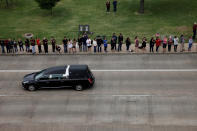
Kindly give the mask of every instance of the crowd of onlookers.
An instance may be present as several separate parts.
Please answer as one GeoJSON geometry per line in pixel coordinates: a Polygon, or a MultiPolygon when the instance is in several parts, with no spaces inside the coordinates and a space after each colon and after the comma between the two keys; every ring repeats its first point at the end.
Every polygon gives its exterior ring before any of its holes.
{"type": "MultiPolygon", "coordinates": [[[[162,36],[158,33],[148,41],[146,37],[145,37],[141,40],[136,36],[133,42],[129,36],[125,40],[122,33],[121,32],[118,36],[114,33],[108,40],[106,36],[98,36],[93,39],[90,38],[86,32],[81,36],[76,39],[72,39],[68,38],[65,36],[62,41],[63,47],[63,52],[66,53],[76,53],[77,51],[82,52],[92,52],[92,47],[94,53],[98,52],[99,53],[103,51],[104,49],[104,52],[108,52],[109,43],[110,45],[110,50],[113,52],[118,51],[118,52],[122,51],[122,47],[125,42],[126,47],[126,51],[131,52],[136,52],[136,53],[140,50],[142,50],[142,52],[147,52],[146,47],[147,47],[147,43],[149,43],[149,51],[153,53],[155,48],[156,50],[154,51],[159,52],[159,49],[162,45],[163,51],[163,53],[168,52],[166,51],[171,52],[172,48],[174,48],[174,52],[178,52],[177,47],[180,46],[180,52],[184,52],[186,50],[185,45],[185,43],[188,43],[188,48],[186,49],[190,52],[193,44],[193,42],[196,38],[197,23],[195,22],[193,26],[193,36],[189,37],[189,41],[185,41],[188,39],[183,35],[179,36],[181,37],[173,36],[168,36],[160,37],[162,36]],[[133,43],[135,44],[135,48],[131,49],[131,44],[133,43]]],[[[43,53],[41,52],[47,53],[49,52],[49,48],[48,50],[49,43],[52,47],[52,52],[57,52],[61,53],[61,46],[57,43],[55,38],[53,36],[49,41],[45,36],[42,40],[39,38],[34,39],[32,36],[29,40],[28,37],[26,40],[22,41],[22,39],[0,39],[1,54],[2,53],[11,53],[26,52],[34,54],[36,53],[36,49],[38,49],[38,53],[43,53]]]]}
{"type": "Polygon", "coordinates": [[[131,52],[139,52],[139,50],[142,50],[142,52],[147,52],[147,44],[149,44],[149,51],[153,53],[155,48],[156,50],[154,51],[159,52],[159,48],[163,48],[162,52],[171,52],[171,51],[173,47],[174,52],[177,52],[177,47],[180,46],[180,51],[182,52],[186,50],[185,47],[185,43],[188,43],[187,51],[191,51],[194,36],[189,38],[188,42],[187,41],[183,34],[179,37],[175,36],[166,36],[162,39],[159,33],[158,33],[148,41],[146,37],[145,37],[141,40],[136,36],[133,41],[128,37],[124,40],[123,34],[120,33],[118,36],[114,33],[110,39],[105,38],[107,37],[99,36],[95,37],[97,38],[91,39],[85,32],[84,35],[83,35],[77,39],[70,39],[65,36],[62,41],[62,46],[58,45],[55,38],[53,36],[49,41],[47,38],[43,38],[42,40],[38,38],[36,39],[33,38],[27,39],[23,41],[20,39],[17,40],[13,39],[5,39],[7,40],[0,39],[1,51],[1,53],[9,53],[28,52],[34,54],[37,52],[40,53],[48,53],[49,51],[49,46],[52,46],[52,52],[57,52],[62,53],[60,52],[69,53],[76,53],[77,51],[82,52],[92,52],[92,50],[95,54],[97,52],[99,53],[105,51],[103,52],[108,52],[110,49],[113,53],[114,52],[121,52],[123,44],[125,43],[126,47],[126,51],[131,52]],[[133,43],[135,44],[135,48],[131,49],[131,44],[133,43]],[[108,50],[109,46],[110,44],[110,48],[108,50]]]}

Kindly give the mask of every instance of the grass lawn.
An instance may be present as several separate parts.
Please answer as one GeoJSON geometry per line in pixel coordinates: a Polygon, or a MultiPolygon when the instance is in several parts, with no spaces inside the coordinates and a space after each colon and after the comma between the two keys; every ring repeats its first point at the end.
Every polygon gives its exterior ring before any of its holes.
{"type": "MultiPolygon", "coordinates": [[[[37,37],[43,38],[45,36],[50,39],[50,36],[54,36],[58,40],[59,44],[64,35],[68,37],[73,38],[78,36],[78,24],[90,24],[90,30],[95,33],[92,37],[99,35],[105,35],[109,38],[115,31],[118,35],[121,31],[125,37],[129,36],[133,39],[137,34],[141,39],[144,35],[149,38],[158,32],[164,35],[179,35],[183,33],[188,36],[192,35],[192,26],[195,20],[197,22],[197,0],[145,0],[145,14],[143,15],[138,14],[139,2],[141,0],[119,0],[118,9],[117,13],[106,13],[105,0],[61,0],[54,9],[54,15],[50,17],[50,11],[40,9],[37,4],[34,0],[11,0],[14,2],[9,8],[5,8],[5,3],[1,3],[0,8],[0,38],[17,38],[21,37],[26,33],[33,33],[37,37]]],[[[112,4],[111,9],[112,11],[112,4]]]]}

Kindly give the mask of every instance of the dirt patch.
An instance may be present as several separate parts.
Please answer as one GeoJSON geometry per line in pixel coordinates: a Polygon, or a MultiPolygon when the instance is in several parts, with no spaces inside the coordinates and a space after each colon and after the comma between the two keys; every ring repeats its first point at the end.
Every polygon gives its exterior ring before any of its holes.
{"type": "Polygon", "coordinates": [[[192,29],[186,26],[179,26],[175,28],[177,29],[176,30],[179,32],[187,32],[191,30],[192,29]]]}

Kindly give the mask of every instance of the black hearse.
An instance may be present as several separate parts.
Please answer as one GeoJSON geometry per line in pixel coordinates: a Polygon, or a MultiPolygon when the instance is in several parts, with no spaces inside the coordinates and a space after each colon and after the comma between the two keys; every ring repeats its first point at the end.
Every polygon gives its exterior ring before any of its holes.
{"type": "Polygon", "coordinates": [[[58,66],[45,69],[41,71],[29,74],[25,76],[24,77],[22,83],[22,87],[30,91],[34,91],[40,88],[60,88],[71,87],[78,91],[80,91],[86,88],[92,87],[95,81],[95,79],[91,71],[87,65],[67,65],[63,66],[58,66]]]}

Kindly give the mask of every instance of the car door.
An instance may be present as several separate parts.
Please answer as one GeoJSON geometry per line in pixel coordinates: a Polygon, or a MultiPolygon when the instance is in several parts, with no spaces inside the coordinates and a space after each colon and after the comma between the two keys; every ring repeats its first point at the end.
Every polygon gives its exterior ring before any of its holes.
{"type": "Polygon", "coordinates": [[[39,87],[50,87],[49,75],[44,75],[40,77],[37,81],[38,82],[36,82],[39,87]]]}
{"type": "Polygon", "coordinates": [[[62,87],[72,87],[72,79],[71,81],[70,76],[66,77],[67,76],[63,76],[60,82],[61,82],[62,87]]]}
{"type": "Polygon", "coordinates": [[[62,81],[62,79],[63,75],[61,74],[52,74],[50,75],[49,76],[49,82],[50,86],[48,86],[54,88],[57,87],[62,87],[64,81],[62,81]]]}

